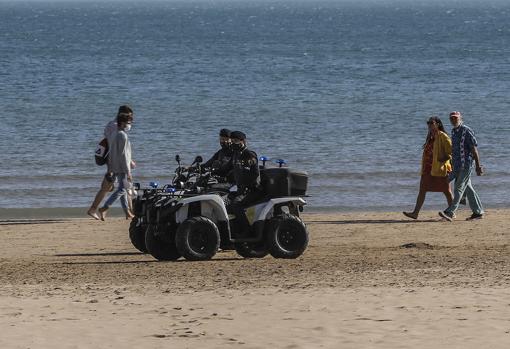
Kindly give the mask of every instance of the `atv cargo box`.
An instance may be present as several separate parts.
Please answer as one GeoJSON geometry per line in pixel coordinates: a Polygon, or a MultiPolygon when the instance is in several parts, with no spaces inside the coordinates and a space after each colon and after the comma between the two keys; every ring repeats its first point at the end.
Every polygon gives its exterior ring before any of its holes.
{"type": "Polygon", "coordinates": [[[292,170],[288,168],[266,168],[260,170],[261,176],[261,182],[264,193],[271,198],[291,196],[303,196],[306,194],[308,179],[308,174],[304,172],[292,170]]]}

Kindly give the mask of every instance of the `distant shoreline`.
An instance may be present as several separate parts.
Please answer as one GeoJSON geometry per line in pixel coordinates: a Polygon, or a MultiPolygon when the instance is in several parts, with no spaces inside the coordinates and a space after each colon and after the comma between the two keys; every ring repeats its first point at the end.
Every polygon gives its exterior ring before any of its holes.
{"type": "MultiPolygon", "coordinates": [[[[85,218],[90,218],[86,213],[88,208],[84,207],[77,207],[55,208],[0,208],[0,223],[11,220],[43,220],[62,219],[85,218]]],[[[382,208],[374,207],[360,208],[338,207],[319,207],[305,206],[304,213],[307,214],[346,214],[369,213],[398,213],[402,210],[404,210],[408,207],[403,207],[400,209],[396,207],[388,207],[382,208]]],[[[114,217],[123,217],[123,210],[119,207],[113,207],[107,216],[114,217]]],[[[508,206],[485,207],[488,210],[501,210],[510,209],[508,206]]],[[[430,211],[441,210],[440,206],[436,207],[426,207],[423,211],[430,211]]],[[[460,210],[465,210],[469,211],[469,206],[461,206],[460,210]]]]}
{"type": "MultiPolygon", "coordinates": [[[[91,218],[86,214],[87,208],[77,207],[71,208],[0,208],[0,221],[11,220],[48,219],[60,219],[64,218],[68,219],[73,218],[91,218]]],[[[123,215],[121,208],[112,208],[108,215],[114,217],[119,217],[123,215]]]]}

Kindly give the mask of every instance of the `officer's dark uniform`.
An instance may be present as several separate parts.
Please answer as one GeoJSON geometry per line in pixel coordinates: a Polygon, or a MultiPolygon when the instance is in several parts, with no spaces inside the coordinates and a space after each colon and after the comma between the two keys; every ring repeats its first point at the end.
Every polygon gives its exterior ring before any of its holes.
{"type": "Polygon", "coordinates": [[[227,178],[229,173],[231,169],[231,164],[230,164],[233,154],[232,150],[227,148],[222,148],[215,153],[208,161],[204,163],[202,167],[209,168],[213,167],[213,162],[217,162],[212,170],[212,174],[222,177],[227,178]]]}
{"type": "MultiPolygon", "coordinates": [[[[245,232],[249,227],[249,223],[245,213],[245,208],[249,206],[263,196],[260,187],[260,174],[257,154],[246,148],[239,151],[234,150],[230,168],[231,168],[235,182],[237,186],[237,192],[229,194],[227,201],[227,211],[235,214],[238,221],[241,226],[241,231],[245,232]]],[[[245,139],[245,136],[242,132],[236,131],[232,133],[232,138],[245,139]]]]}

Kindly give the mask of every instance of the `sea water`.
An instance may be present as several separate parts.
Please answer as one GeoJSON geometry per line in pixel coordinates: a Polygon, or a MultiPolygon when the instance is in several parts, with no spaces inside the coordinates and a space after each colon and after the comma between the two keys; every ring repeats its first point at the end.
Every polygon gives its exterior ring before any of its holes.
{"type": "MultiPolygon", "coordinates": [[[[246,132],[250,149],[273,159],[285,158],[289,167],[309,172],[309,207],[316,210],[400,210],[413,208],[419,184],[421,155],[429,116],[438,114],[449,132],[448,112],[459,109],[468,125],[475,131],[486,176],[472,179],[486,207],[510,206],[510,122],[508,111],[510,80],[510,2],[424,1],[418,4],[412,1],[235,1],[87,2],[74,1],[0,2],[0,208],[88,207],[98,189],[105,169],[94,164],[93,154],[106,123],[114,118],[119,105],[127,103],[135,110],[135,122],[129,134],[137,166],[133,177],[144,185],[151,181],[170,182],[176,167],[175,154],[189,164],[197,154],[207,159],[218,147],[218,131],[223,127],[246,132]]],[[[425,207],[445,208],[445,199],[441,193],[429,193],[425,207]]]]}

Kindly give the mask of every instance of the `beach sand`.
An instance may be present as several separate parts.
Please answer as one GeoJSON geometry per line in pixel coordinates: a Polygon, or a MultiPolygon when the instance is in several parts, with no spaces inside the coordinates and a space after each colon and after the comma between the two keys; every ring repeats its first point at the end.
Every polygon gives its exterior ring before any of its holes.
{"type": "Polygon", "coordinates": [[[297,260],[278,260],[269,256],[258,260],[244,260],[232,252],[221,252],[208,262],[157,262],[151,256],[138,253],[131,245],[127,234],[128,222],[114,217],[106,222],[80,219],[30,221],[16,220],[0,222],[0,348],[353,348],[510,348],[510,253],[509,210],[490,210],[483,221],[465,222],[468,212],[464,209],[454,223],[440,221],[436,212],[424,212],[418,222],[407,220],[399,213],[357,213],[307,214],[303,216],[311,235],[309,249],[297,260]]]}

